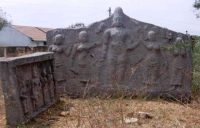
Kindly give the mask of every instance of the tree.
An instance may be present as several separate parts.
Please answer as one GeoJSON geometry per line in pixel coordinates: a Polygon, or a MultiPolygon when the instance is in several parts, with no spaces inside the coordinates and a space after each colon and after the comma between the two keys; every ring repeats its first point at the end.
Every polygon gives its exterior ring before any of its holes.
{"type": "MultiPolygon", "coordinates": [[[[193,3],[193,7],[197,10],[199,10],[200,8],[200,0],[195,0],[194,5],[193,3]]],[[[200,14],[198,13],[196,13],[197,18],[200,18],[200,14]]]]}
{"type": "Polygon", "coordinates": [[[6,12],[4,12],[0,7],[0,30],[6,25],[11,23],[8,21],[6,16],[7,16],[6,12]]]}
{"type": "Polygon", "coordinates": [[[75,23],[77,24],[73,24],[66,28],[73,28],[71,29],[76,28],[84,28],[85,26],[85,24],[83,23],[75,23]]]}

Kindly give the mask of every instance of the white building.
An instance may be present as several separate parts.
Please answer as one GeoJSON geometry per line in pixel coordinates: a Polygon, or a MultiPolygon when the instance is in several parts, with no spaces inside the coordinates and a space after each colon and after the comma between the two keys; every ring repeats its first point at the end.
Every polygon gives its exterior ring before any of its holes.
{"type": "Polygon", "coordinates": [[[38,46],[42,46],[46,45],[46,32],[52,29],[48,28],[34,27],[27,26],[9,25],[8,25],[4,27],[0,30],[0,47],[24,46],[31,46],[29,47],[38,46]]]}

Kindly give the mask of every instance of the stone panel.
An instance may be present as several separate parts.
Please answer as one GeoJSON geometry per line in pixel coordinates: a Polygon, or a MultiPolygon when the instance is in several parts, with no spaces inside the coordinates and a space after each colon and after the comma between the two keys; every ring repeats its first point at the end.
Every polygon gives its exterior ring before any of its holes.
{"type": "Polygon", "coordinates": [[[47,32],[47,43],[49,46],[49,51],[55,52],[55,79],[59,84],[65,88],[65,93],[74,97],[84,97],[86,96],[97,95],[101,96],[105,94],[112,95],[116,95],[120,94],[133,96],[144,95],[154,97],[160,96],[166,98],[172,98],[189,101],[191,93],[190,89],[192,77],[192,72],[193,66],[192,57],[190,49],[190,37],[187,35],[169,30],[152,24],[142,22],[131,18],[124,14],[122,9],[118,6],[115,10],[112,16],[104,20],[92,24],[87,27],[76,29],[57,29],[47,32]]]}
{"type": "Polygon", "coordinates": [[[54,57],[53,53],[49,52],[44,52],[42,53],[36,53],[19,57],[15,57],[11,58],[3,59],[0,62],[0,66],[1,80],[3,91],[6,113],[7,124],[14,127],[33,118],[43,111],[45,110],[56,102],[58,95],[57,88],[55,82],[53,73],[54,71],[54,57]]]}

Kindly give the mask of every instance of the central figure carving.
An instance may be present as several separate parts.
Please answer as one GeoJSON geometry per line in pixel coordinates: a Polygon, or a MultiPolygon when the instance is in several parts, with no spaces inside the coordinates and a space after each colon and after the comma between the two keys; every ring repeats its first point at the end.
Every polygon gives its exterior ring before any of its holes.
{"type": "Polygon", "coordinates": [[[106,53],[107,55],[108,73],[109,81],[107,81],[111,84],[114,84],[119,83],[119,84],[123,83],[123,81],[125,73],[127,56],[127,48],[126,43],[127,45],[130,41],[131,42],[129,33],[130,33],[128,29],[126,29],[124,23],[123,12],[121,8],[116,8],[113,18],[112,28],[108,29],[104,32],[104,53],[106,58],[106,53]]]}

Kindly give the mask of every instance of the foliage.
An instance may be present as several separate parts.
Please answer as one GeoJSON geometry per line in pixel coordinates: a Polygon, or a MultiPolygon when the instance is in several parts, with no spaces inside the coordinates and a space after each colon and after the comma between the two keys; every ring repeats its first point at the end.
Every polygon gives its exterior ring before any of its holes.
{"type": "Polygon", "coordinates": [[[171,45],[167,46],[162,46],[161,48],[165,51],[171,51],[169,52],[173,53],[177,50],[189,49],[193,50],[194,44],[196,44],[192,41],[190,42],[186,41],[181,43],[179,43],[175,41],[175,43],[174,41],[171,45]]]}
{"type": "Polygon", "coordinates": [[[193,98],[197,99],[196,98],[200,95],[200,49],[199,51],[200,47],[200,37],[196,36],[191,36],[190,39],[191,37],[191,41],[190,43],[188,42],[183,43],[179,44],[175,42],[172,45],[168,46],[164,46],[161,48],[165,51],[169,51],[173,53],[177,49],[181,50],[182,49],[190,49],[192,51],[193,57],[193,77],[191,91],[192,89],[193,98]]]}
{"type": "Polygon", "coordinates": [[[192,89],[193,94],[194,96],[198,96],[200,93],[200,49],[199,51],[200,47],[200,37],[194,37],[195,41],[194,43],[193,54],[193,61],[194,65],[193,74],[192,89]]]}
{"type": "Polygon", "coordinates": [[[191,48],[191,44],[187,43],[188,42],[179,44],[175,42],[171,45],[169,46],[162,46],[162,49],[165,51],[169,51],[173,53],[176,49],[181,49],[179,50],[184,49],[191,48]]]}
{"type": "Polygon", "coordinates": [[[199,9],[200,7],[200,0],[196,0],[193,6],[194,8],[199,9]]]}
{"type": "Polygon", "coordinates": [[[73,24],[66,28],[81,28],[85,27],[85,24],[83,23],[75,23],[77,24],[73,24]]]}
{"type": "MultiPolygon", "coordinates": [[[[200,8],[200,0],[196,0],[194,4],[193,3],[193,7],[197,10],[199,10],[200,8]]],[[[198,13],[196,13],[197,18],[200,18],[200,14],[198,13]]]]}
{"type": "Polygon", "coordinates": [[[7,20],[7,16],[6,12],[4,12],[0,7],[0,30],[6,25],[11,23],[7,20]]]}

